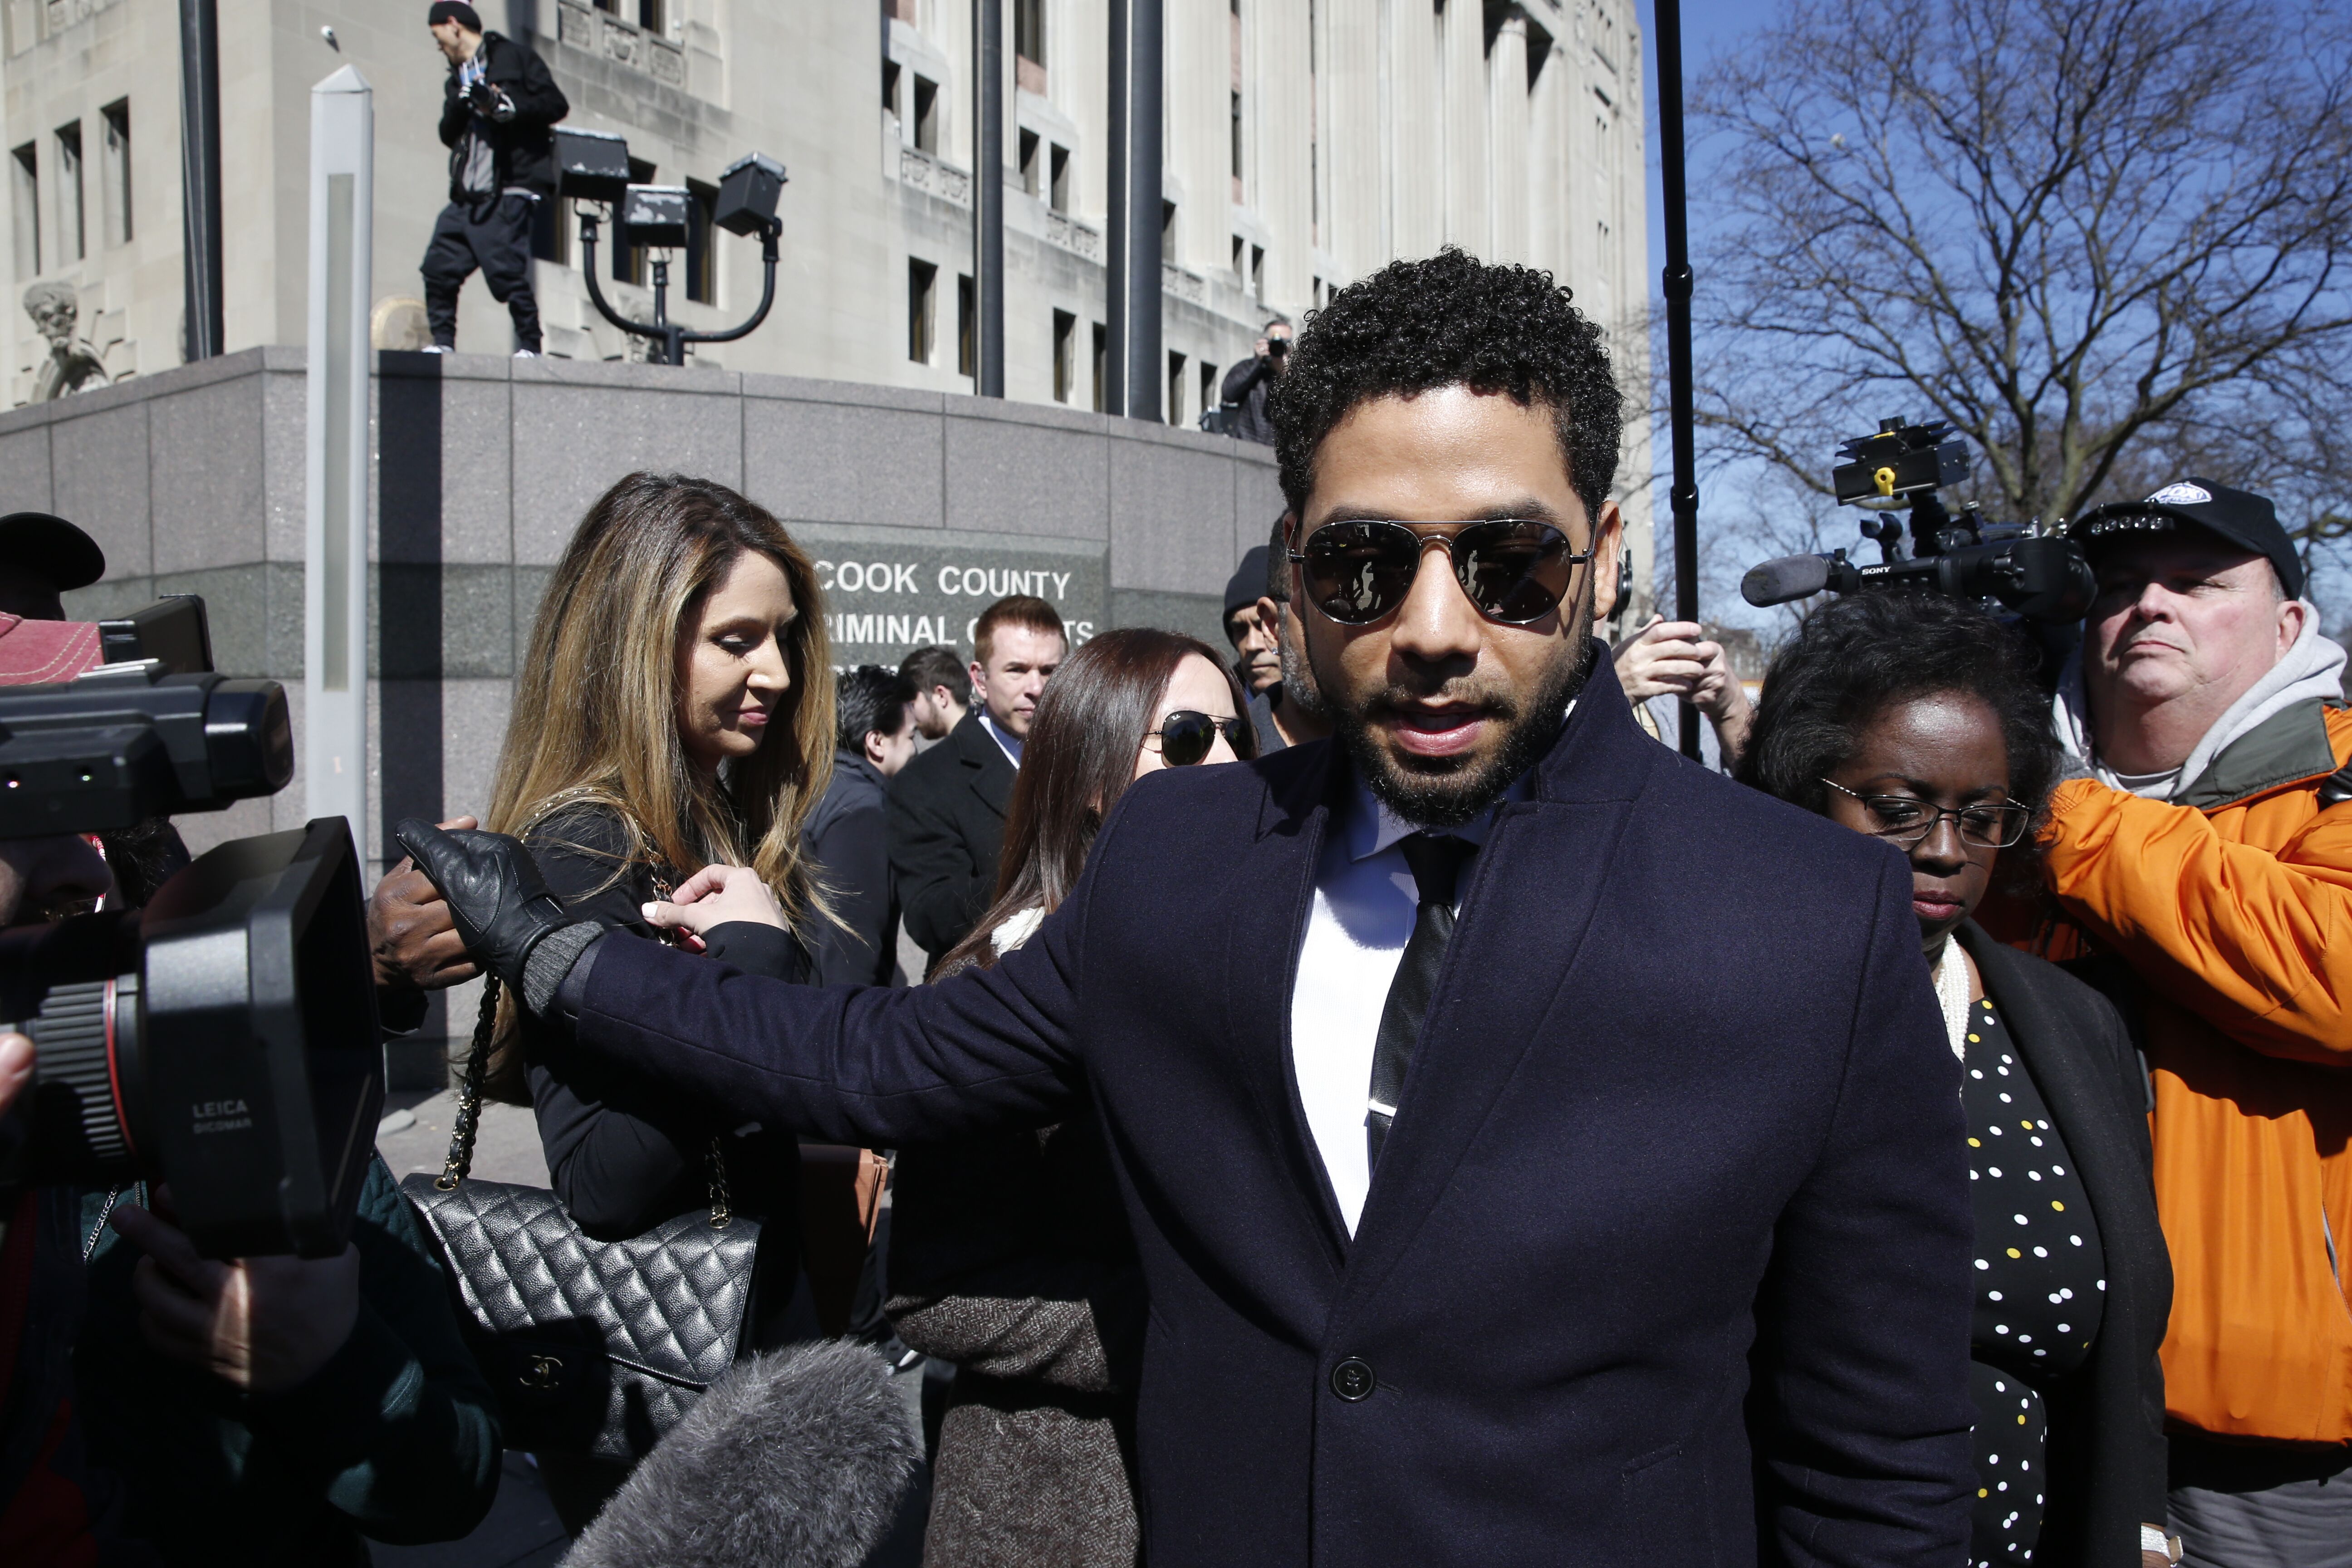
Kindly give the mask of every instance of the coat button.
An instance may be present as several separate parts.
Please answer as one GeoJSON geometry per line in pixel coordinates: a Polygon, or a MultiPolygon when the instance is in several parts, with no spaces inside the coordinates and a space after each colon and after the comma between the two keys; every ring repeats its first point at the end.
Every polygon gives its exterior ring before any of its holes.
{"type": "Polygon", "coordinates": [[[1339,1361],[1330,1372],[1329,1384],[1335,1394],[1345,1402],[1360,1402],[1370,1396],[1377,1385],[1372,1367],[1361,1358],[1350,1357],[1339,1361]]]}

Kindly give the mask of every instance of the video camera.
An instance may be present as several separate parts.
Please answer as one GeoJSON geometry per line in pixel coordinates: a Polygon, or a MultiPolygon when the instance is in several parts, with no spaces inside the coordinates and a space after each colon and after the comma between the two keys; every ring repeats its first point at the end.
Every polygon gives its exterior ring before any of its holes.
{"type": "MultiPolygon", "coordinates": [[[[36,1044],[33,1082],[0,1125],[0,1194],[28,1184],[170,1182],[181,1226],[205,1256],[335,1255],[346,1246],[380,1113],[384,1082],[360,867],[347,822],[339,816],[218,846],[171,878],[141,910],[110,910],[0,931],[0,1017],[36,1044]]],[[[98,627],[106,663],[64,683],[0,689],[0,838],[100,833],[272,795],[291,779],[294,750],[285,689],[275,681],[229,679],[213,671],[202,601],[186,595],[98,627]]]]}
{"type": "Polygon", "coordinates": [[[1780,558],[1751,567],[1741,582],[1742,597],[1757,608],[1790,603],[1820,593],[1896,589],[1998,602],[2022,618],[2053,625],[2078,622],[2088,612],[2096,581],[2078,544],[2025,525],[1988,523],[1972,502],[1954,519],[1937,492],[1967,478],[1967,447],[1947,424],[1912,425],[1892,417],[1882,421],[1878,433],[1842,443],[1832,479],[1837,500],[1878,513],[1863,521],[1863,533],[1881,548],[1879,563],[1850,562],[1844,550],[1780,558]],[[1887,513],[1908,508],[1911,554],[1904,553],[1902,522],[1887,513]]]}

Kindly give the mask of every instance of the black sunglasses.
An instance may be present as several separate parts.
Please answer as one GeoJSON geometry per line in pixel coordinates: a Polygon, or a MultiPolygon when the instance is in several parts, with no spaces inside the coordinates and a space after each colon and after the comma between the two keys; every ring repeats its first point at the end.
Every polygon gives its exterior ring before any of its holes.
{"type": "Polygon", "coordinates": [[[1300,565],[1307,599],[1330,620],[1350,626],[1371,626],[1395,612],[1410,595],[1424,549],[1433,543],[1444,543],[1462,590],[1480,614],[1497,623],[1526,626],[1554,611],[1568,594],[1576,568],[1593,560],[1593,551],[1573,552],[1560,530],[1542,521],[1506,519],[1471,522],[1449,538],[1420,535],[1407,523],[1384,520],[1324,523],[1307,537],[1302,550],[1288,552],[1288,559],[1300,565]]]}
{"type": "Polygon", "coordinates": [[[1217,734],[1222,731],[1238,758],[1253,755],[1255,732],[1245,718],[1219,719],[1199,711],[1180,710],[1166,714],[1158,729],[1147,733],[1147,739],[1159,739],[1162,757],[1170,766],[1187,766],[1201,763],[1213,750],[1217,734]]]}

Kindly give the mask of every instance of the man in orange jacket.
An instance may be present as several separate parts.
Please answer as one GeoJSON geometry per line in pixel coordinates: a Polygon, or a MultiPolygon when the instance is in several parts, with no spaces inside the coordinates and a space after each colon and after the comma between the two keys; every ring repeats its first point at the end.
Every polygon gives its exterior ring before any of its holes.
{"type": "Polygon", "coordinates": [[[2074,525],[2099,579],[2082,652],[2061,685],[2056,717],[2084,773],[2055,792],[2045,869],[2063,917],[2037,943],[2052,957],[2106,952],[2126,966],[2150,1067],[2156,1186],[2177,1284],[2163,1358],[2172,1450],[2172,1517],[2190,1563],[2253,1568],[2352,1565],[2352,1302],[2346,1290],[2352,1215],[2352,714],[2344,704],[2345,651],[2321,636],[2299,559],[2267,499],[2191,478],[2147,499],[2099,508],[2074,525]]]}

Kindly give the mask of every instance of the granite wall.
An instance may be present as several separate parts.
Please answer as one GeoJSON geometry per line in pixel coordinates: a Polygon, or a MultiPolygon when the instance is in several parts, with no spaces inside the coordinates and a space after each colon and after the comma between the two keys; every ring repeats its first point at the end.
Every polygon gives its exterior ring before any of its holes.
{"type": "MultiPolygon", "coordinates": [[[[512,676],[550,570],[586,507],[618,477],[642,468],[671,468],[734,485],[777,513],[818,560],[842,662],[889,661],[919,641],[968,642],[969,619],[1007,586],[1053,599],[1077,633],[1140,623],[1185,629],[1218,644],[1221,589],[1243,551],[1262,541],[1281,507],[1269,448],[1066,409],[898,389],[691,368],[385,353],[380,358],[374,401],[371,816],[378,854],[394,820],[471,811],[483,805],[508,710],[512,676]]],[[[89,395],[0,414],[0,510],[49,510],[83,526],[107,552],[107,578],[68,597],[69,614],[111,615],[172,591],[205,596],[220,668],[284,680],[301,722],[305,383],[300,349],[271,346],[164,372],[89,395]]],[[[182,824],[193,847],[301,823],[305,816],[299,774],[278,796],[182,824]]]]}

